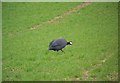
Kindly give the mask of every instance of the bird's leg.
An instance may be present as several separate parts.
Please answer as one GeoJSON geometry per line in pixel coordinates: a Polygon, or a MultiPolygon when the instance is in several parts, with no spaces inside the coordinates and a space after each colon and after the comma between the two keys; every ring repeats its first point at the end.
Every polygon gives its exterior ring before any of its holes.
{"type": "Polygon", "coordinates": [[[64,52],[62,49],[60,50],[63,52],[64,52]]]}

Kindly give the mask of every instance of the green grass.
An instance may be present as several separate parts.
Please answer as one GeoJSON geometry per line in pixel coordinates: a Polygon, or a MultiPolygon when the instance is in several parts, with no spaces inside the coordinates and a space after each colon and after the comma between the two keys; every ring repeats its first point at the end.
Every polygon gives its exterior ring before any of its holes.
{"type": "Polygon", "coordinates": [[[3,73],[2,80],[24,80],[22,81],[29,80],[67,80],[83,80],[81,81],[88,80],[86,81],[93,80],[118,80],[118,56],[117,52],[118,44],[118,12],[117,8],[118,4],[116,3],[93,3],[69,15],[68,15],[56,22],[46,24],[41,27],[38,27],[38,29],[30,30],[33,25],[42,23],[47,21],[57,16],[62,14],[67,11],[82,3],[3,3],[2,6],[3,10],[2,15],[3,13],[3,33],[3,38],[2,42],[3,42],[2,50],[3,54],[2,58],[3,62],[3,73]],[[73,46],[67,46],[63,49],[65,53],[60,52],[62,51],[56,52],[52,51],[48,51],[49,42],[53,39],[60,37],[64,38],[68,41],[73,41],[73,46]]]}
{"type": "MultiPolygon", "coordinates": [[[[0,28],[0,83],[2,80],[2,28],[0,28]]],[[[1,18],[0,21],[0,27],[2,27],[2,20],[1,18]]],[[[2,3],[0,1],[0,7],[1,9],[2,7],[2,3]]],[[[0,19],[1,17],[2,19],[2,13],[0,13],[0,19]]],[[[2,10],[0,9],[0,12],[2,12],[2,10]]]]}

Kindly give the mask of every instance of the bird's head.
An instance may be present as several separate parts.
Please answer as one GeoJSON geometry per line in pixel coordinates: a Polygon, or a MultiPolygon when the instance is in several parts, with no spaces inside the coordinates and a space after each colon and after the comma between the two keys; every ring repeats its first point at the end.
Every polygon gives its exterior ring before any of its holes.
{"type": "Polygon", "coordinates": [[[72,41],[68,41],[70,42],[67,42],[67,45],[72,45],[72,41]]]}

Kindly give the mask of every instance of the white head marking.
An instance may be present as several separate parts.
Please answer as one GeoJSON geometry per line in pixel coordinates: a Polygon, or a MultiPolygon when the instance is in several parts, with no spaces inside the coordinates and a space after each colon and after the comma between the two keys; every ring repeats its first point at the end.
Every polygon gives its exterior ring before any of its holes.
{"type": "Polygon", "coordinates": [[[72,45],[72,42],[69,43],[72,45]]]}

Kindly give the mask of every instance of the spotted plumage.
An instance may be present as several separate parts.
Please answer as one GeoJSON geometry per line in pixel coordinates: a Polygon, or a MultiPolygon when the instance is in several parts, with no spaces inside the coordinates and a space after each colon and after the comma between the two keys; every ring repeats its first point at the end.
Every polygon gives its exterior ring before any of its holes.
{"type": "Polygon", "coordinates": [[[59,38],[52,40],[49,45],[48,50],[49,50],[60,51],[58,50],[64,51],[62,49],[67,45],[72,45],[72,44],[71,40],[70,42],[68,42],[63,38],[59,38]]]}

